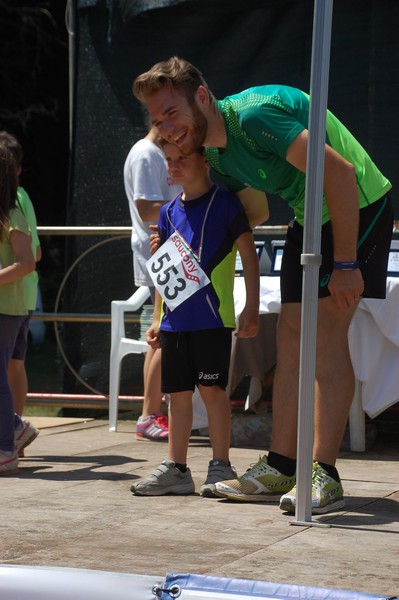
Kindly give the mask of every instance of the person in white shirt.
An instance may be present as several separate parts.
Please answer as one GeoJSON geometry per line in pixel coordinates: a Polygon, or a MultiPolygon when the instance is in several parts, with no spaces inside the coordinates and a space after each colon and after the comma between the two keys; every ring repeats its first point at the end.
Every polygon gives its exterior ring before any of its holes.
{"type": "MultiPolygon", "coordinates": [[[[124,181],[125,191],[128,199],[132,225],[131,245],[133,254],[134,281],[136,286],[149,286],[152,299],[154,299],[154,287],[145,265],[150,256],[150,243],[149,238],[151,231],[149,226],[157,224],[161,206],[175,197],[181,190],[180,186],[175,184],[167,172],[164,153],[157,143],[158,135],[157,129],[152,127],[144,138],[135,143],[128,154],[124,166],[124,181]]],[[[161,350],[149,347],[145,358],[143,374],[144,386],[144,397],[142,414],[139,418],[136,429],[136,438],[157,441],[168,441],[168,417],[162,413],[161,408],[162,401],[161,386],[161,350]]]]}

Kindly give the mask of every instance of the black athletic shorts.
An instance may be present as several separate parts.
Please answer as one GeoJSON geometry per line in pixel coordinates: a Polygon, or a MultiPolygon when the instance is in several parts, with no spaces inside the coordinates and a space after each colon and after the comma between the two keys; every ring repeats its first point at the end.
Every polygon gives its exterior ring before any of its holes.
{"type": "MultiPolygon", "coordinates": [[[[364,281],[365,287],[363,297],[385,299],[386,291],[386,279],[388,254],[391,243],[393,227],[393,211],[389,195],[360,210],[359,230],[357,259],[364,281]]],[[[288,227],[281,268],[281,303],[302,302],[302,283],[303,269],[300,262],[302,250],[304,228],[293,220],[288,227]]],[[[322,263],[319,270],[318,298],[330,296],[328,285],[333,269],[333,240],[331,223],[329,222],[322,226],[321,235],[321,247],[322,263]]]]}
{"type": "Polygon", "coordinates": [[[194,391],[195,385],[211,386],[216,385],[223,389],[227,387],[229,372],[232,338],[232,329],[223,328],[192,331],[172,332],[161,331],[162,382],[160,390],[164,393],[171,393],[192,390],[194,391]]]}

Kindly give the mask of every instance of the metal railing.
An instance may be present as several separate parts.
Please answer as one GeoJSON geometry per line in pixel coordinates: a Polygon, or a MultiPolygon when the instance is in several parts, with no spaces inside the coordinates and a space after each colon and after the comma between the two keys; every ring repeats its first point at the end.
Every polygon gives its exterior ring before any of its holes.
{"type": "MultiPolygon", "coordinates": [[[[65,363],[78,381],[93,393],[89,394],[78,394],[28,393],[29,404],[45,405],[49,404],[66,407],[104,407],[104,403],[108,401],[108,396],[101,393],[94,389],[77,374],[70,363],[63,350],[56,325],[62,322],[75,322],[98,323],[111,322],[111,313],[72,313],[58,312],[58,302],[65,278],[81,258],[100,244],[95,244],[86,250],[68,270],[60,287],[54,312],[35,312],[30,318],[47,322],[53,322],[58,347],[65,363]]],[[[94,236],[129,237],[131,233],[131,226],[38,226],[38,235],[43,236],[94,236]]],[[[277,226],[257,226],[254,231],[254,237],[277,236],[286,234],[287,226],[279,225],[277,226]]],[[[119,399],[121,408],[130,408],[136,403],[142,402],[142,397],[132,396],[120,396],[119,399]]],[[[126,323],[139,323],[140,319],[138,315],[125,316],[126,323]]],[[[399,220],[394,221],[393,235],[399,235],[399,220]]]]}
{"type": "MultiPolygon", "coordinates": [[[[39,236],[43,235],[52,236],[110,236],[127,237],[131,235],[132,226],[37,226],[39,236]]],[[[95,314],[79,313],[67,313],[66,312],[38,312],[31,315],[31,319],[49,322],[111,322],[111,317],[110,313],[99,313],[95,314]]],[[[259,226],[254,229],[254,237],[260,237],[268,235],[285,235],[288,226],[277,225],[279,226],[259,226]]],[[[126,316],[126,322],[137,323],[139,318],[132,316],[126,316]]]]}
{"type": "MultiPolygon", "coordinates": [[[[111,322],[111,313],[67,313],[58,311],[58,305],[65,281],[71,271],[85,255],[100,245],[101,243],[90,246],[68,269],[58,291],[54,312],[36,312],[32,314],[31,319],[54,323],[54,329],[58,348],[66,365],[77,380],[92,393],[90,394],[40,393],[28,393],[28,401],[30,405],[49,405],[72,408],[104,408],[109,399],[108,395],[103,394],[96,390],[80,377],[68,360],[62,345],[56,323],[78,322],[93,323],[111,322]]],[[[111,236],[109,242],[113,238],[131,237],[131,226],[38,226],[38,236],[111,236]]],[[[261,226],[255,228],[254,237],[285,235],[287,226],[261,226]]],[[[119,396],[119,402],[120,408],[128,409],[143,401],[142,396],[119,396]]],[[[124,319],[128,323],[140,323],[139,315],[127,314],[124,319]]]]}

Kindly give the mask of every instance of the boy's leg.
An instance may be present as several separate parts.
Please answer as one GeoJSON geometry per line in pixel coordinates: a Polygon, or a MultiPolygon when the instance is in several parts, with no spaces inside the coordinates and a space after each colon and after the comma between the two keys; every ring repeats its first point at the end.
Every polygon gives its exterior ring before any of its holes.
{"type": "Polygon", "coordinates": [[[192,390],[187,391],[170,393],[169,416],[169,444],[168,451],[169,459],[180,464],[186,464],[187,460],[187,452],[192,426],[192,390]]]}
{"type": "Polygon", "coordinates": [[[169,494],[182,495],[194,493],[195,487],[190,470],[187,466],[187,452],[191,430],[192,418],[192,390],[186,392],[170,393],[171,398],[169,408],[169,426],[168,457],[146,478],[131,486],[131,490],[135,495],[153,496],[169,494]]]}
{"type": "Polygon", "coordinates": [[[164,460],[148,477],[131,486],[131,491],[137,495],[155,496],[169,494],[182,495],[194,493],[195,487],[190,470],[186,465],[188,444],[192,425],[192,395],[194,386],[190,389],[192,378],[187,359],[187,335],[183,333],[168,333],[162,332],[161,338],[162,352],[162,392],[170,394],[171,398],[169,408],[169,458],[164,460]],[[173,390],[185,388],[188,390],[177,392],[173,390]]]}
{"type": "Polygon", "coordinates": [[[229,460],[229,454],[231,431],[231,412],[230,403],[226,391],[217,386],[209,386],[199,385],[199,390],[202,398],[205,404],[208,416],[209,433],[212,447],[213,460],[229,460]]]}
{"type": "Polygon", "coordinates": [[[207,386],[199,385],[199,390],[206,406],[208,417],[209,432],[212,448],[212,454],[213,458],[209,463],[206,481],[201,486],[200,494],[204,497],[217,497],[215,484],[222,481],[237,477],[235,469],[231,465],[229,459],[229,452],[231,432],[231,411],[230,402],[226,391],[218,386],[207,386]]]}
{"type": "Polygon", "coordinates": [[[182,495],[194,493],[195,487],[190,470],[186,465],[188,444],[191,431],[192,417],[192,390],[185,392],[172,393],[169,408],[169,424],[168,457],[146,478],[131,486],[131,490],[135,495],[154,496],[169,494],[182,495]]]}

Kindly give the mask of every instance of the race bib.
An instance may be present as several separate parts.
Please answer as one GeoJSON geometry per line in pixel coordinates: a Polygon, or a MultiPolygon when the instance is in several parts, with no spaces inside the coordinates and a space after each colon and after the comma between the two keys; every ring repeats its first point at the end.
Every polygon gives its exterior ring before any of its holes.
{"type": "Polygon", "coordinates": [[[170,310],[174,310],[178,306],[202,288],[210,283],[210,281],[206,274],[202,269],[194,254],[189,250],[176,233],[173,233],[167,240],[146,263],[147,269],[156,289],[160,294],[170,310]]]}

